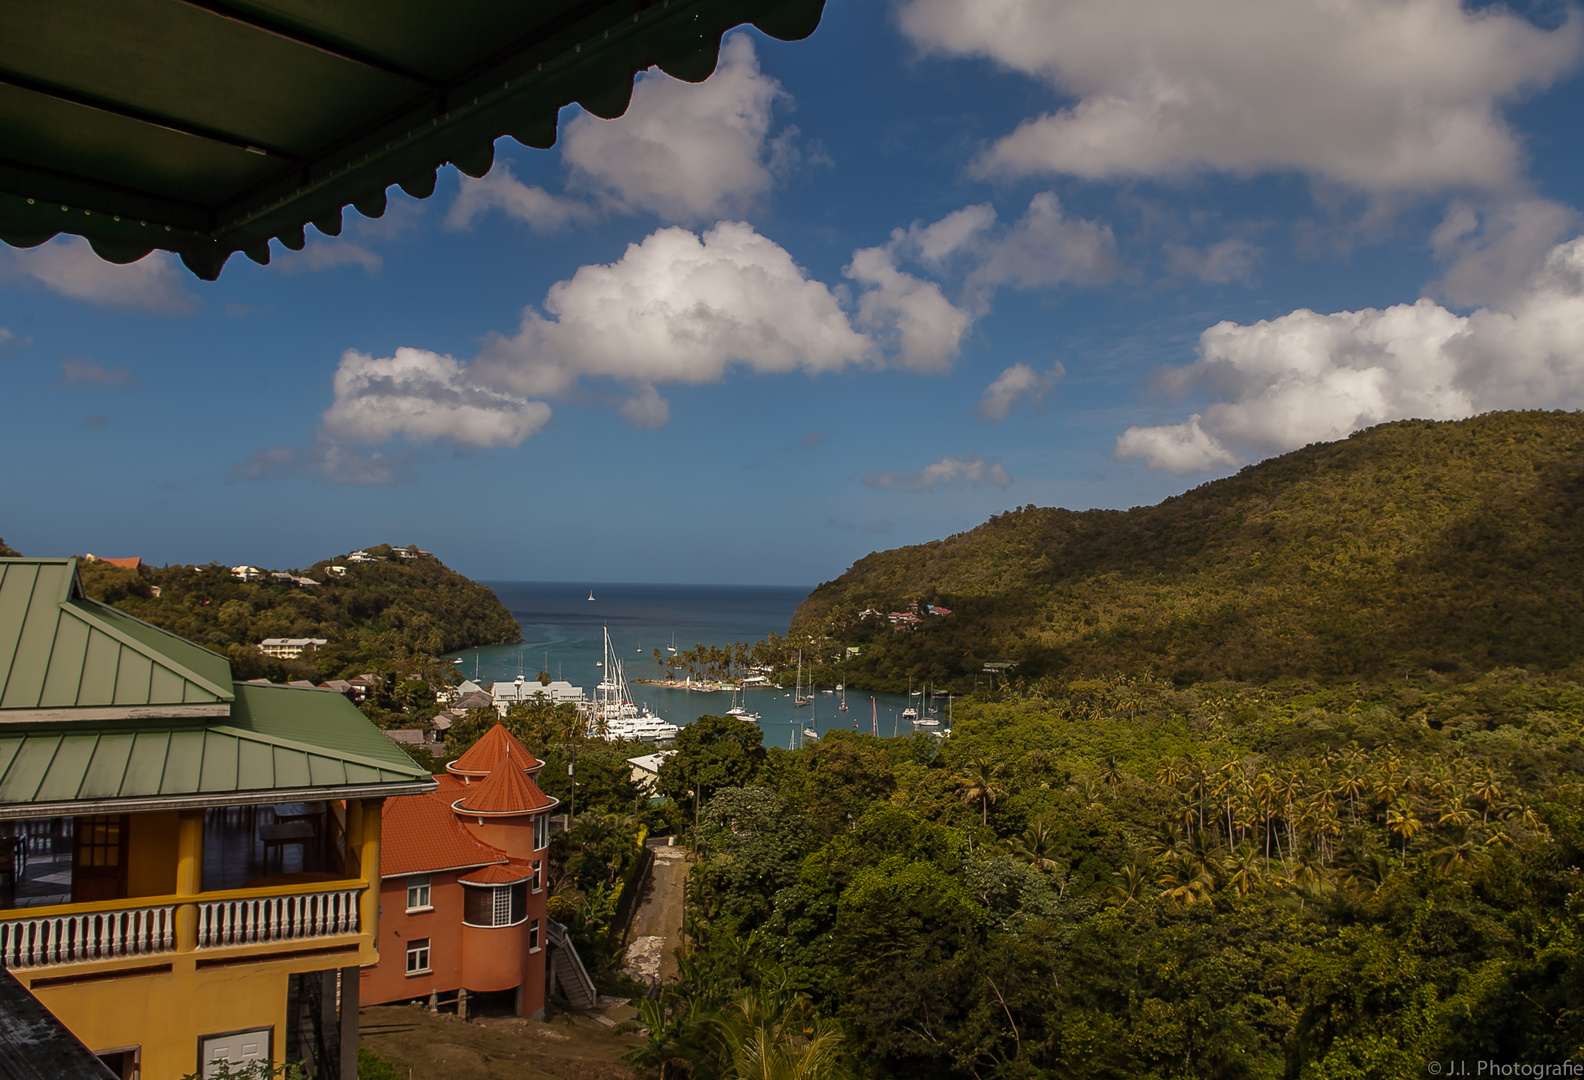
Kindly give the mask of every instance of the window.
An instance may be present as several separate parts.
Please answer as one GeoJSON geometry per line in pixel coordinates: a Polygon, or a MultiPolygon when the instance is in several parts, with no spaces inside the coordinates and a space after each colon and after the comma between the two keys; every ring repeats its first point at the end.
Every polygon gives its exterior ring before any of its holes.
{"type": "Polygon", "coordinates": [[[406,973],[410,975],[430,972],[430,938],[411,939],[407,944],[406,953],[406,973]]]}
{"type": "Polygon", "coordinates": [[[500,927],[516,925],[524,921],[527,915],[527,881],[513,884],[493,886],[467,886],[464,895],[464,907],[463,922],[468,925],[483,927],[500,927]]]}
{"type": "Polygon", "coordinates": [[[535,816],[533,820],[534,834],[534,849],[542,849],[548,845],[549,833],[549,821],[548,814],[540,814],[535,816]]]}
{"type": "Polygon", "coordinates": [[[540,919],[534,919],[530,925],[529,932],[529,947],[531,952],[540,950],[540,919]]]}
{"type": "Polygon", "coordinates": [[[431,899],[431,887],[430,874],[412,875],[407,880],[407,888],[406,909],[410,912],[418,910],[428,910],[432,908],[431,899]]]}
{"type": "Polygon", "coordinates": [[[541,860],[534,860],[532,863],[532,876],[530,880],[530,887],[532,891],[536,893],[540,892],[542,888],[541,867],[541,860]]]}

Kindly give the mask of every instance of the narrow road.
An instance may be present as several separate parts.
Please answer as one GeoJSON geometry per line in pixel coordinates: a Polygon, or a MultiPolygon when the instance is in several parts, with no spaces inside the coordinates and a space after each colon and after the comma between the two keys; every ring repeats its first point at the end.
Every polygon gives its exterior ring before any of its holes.
{"type": "Polygon", "coordinates": [[[677,974],[675,951],[680,948],[684,906],[684,890],[689,866],[686,848],[651,842],[650,847],[654,859],[628,930],[624,961],[625,969],[632,978],[654,985],[675,978],[677,974]]]}

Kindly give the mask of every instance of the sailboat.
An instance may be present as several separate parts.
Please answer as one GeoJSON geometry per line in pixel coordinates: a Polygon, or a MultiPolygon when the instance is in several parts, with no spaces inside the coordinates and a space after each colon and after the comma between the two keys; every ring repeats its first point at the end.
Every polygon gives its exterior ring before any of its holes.
{"type": "Polygon", "coordinates": [[[677,648],[675,640],[675,632],[673,632],[673,641],[667,648],[668,653],[677,653],[677,648]]]}
{"type": "Polygon", "coordinates": [[[610,739],[629,738],[658,740],[675,738],[679,728],[651,713],[647,706],[640,707],[632,702],[621,660],[616,658],[607,626],[604,631],[604,657],[598,664],[604,674],[596,689],[595,700],[587,707],[588,732],[590,736],[610,739]]]}
{"type": "Polygon", "coordinates": [[[819,739],[819,734],[817,727],[817,709],[810,714],[809,722],[803,727],[803,735],[809,739],[819,739]]]}
{"type": "Polygon", "coordinates": [[[910,679],[909,697],[909,701],[908,705],[903,711],[901,715],[903,720],[915,723],[918,719],[918,710],[912,705],[911,698],[918,695],[912,689],[910,679]]]}
{"type": "Polygon", "coordinates": [[[811,691],[810,696],[805,696],[801,679],[802,666],[801,649],[798,654],[798,661],[797,684],[795,691],[794,702],[795,707],[801,707],[810,704],[813,700],[811,691]]]}
{"type": "Polygon", "coordinates": [[[873,735],[878,737],[877,703],[875,697],[871,696],[871,703],[872,710],[871,729],[873,735]]]}
{"type": "Polygon", "coordinates": [[[726,711],[726,715],[748,722],[757,722],[760,718],[759,714],[749,712],[746,708],[746,694],[745,687],[739,686],[737,692],[741,692],[742,698],[740,702],[736,702],[734,691],[734,704],[726,711]]]}
{"type": "Polygon", "coordinates": [[[594,591],[591,589],[588,597],[588,601],[594,601],[595,599],[594,591]]]}
{"type": "MultiPolygon", "coordinates": [[[[938,710],[927,703],[924,715],[917,717],[914,721],[915,726],[930,728],[939,727],[939,720],[935,717],[938,710]]],[[[928,701],[933,702],[933,691],[931,691],[928,701]]]]}
{"type": "Polygon", "coordinates": [[[837,688],[840,692],[841,696],[840,702],[838,706],[839,711],[845,712],[848,711],[848,705],[846,700],[844,684],[838,684],[837,688]]]}

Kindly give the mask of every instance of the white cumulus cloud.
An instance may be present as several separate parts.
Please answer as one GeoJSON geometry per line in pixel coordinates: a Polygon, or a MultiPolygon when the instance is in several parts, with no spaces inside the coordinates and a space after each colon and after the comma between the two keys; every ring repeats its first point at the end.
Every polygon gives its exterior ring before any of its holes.
{"type": "Polygon", "coordinates": [[[543,399],[610,400],[610,383],[624,391],[616,411],[637,428],[657,428],[669,423],[671,412],[660,385],[716,383],[735,370],[759,374],[832,374],[856,365],[936,372],[949,366],[971,319],[945,299],[937,285],[898,270],[885,248],[856,251],[846,273],[861,286],[855,302],[808,275],[786,250],[742,222],[722,222],[698,235],[678,226],[657,230],[612,263],[588,265],[550,288],[540,308],[527,308],[515,335],[488,335],[478,356],[467,362],[419,348],[402,347],[386,358],[348,349],[334,374],[334,402],[323,415],[311,449],[267,448],[233,470],[237,479],[264,479],[302,473],[331,477],[332,453],[337,473],[399,480],[406,461],[355,455],[348,449],[402,438],[413,443],[440,441],[473,448],[517,445],[547,424],[552,408],[543,399]]]}
{"type": "Polygon", "coordinates": [[[1091,286],[1108,283],[1116,276],[1118,265],[1116,242],[1110,227],[1091,220],[1066,216],[1055,193],[1045,192],[1035,195],[1024,215],[985,251],[982,262],[970,275],[971,282],[990,285],[1007,285],[1022,289],[1046,288],[1066,284],[1091,286]]]}
{"type": "Polygon", "coordinates": [[[716,71],[702,84],[688,84],[652,69],[638,80],[628,111],[612,121],[582,113],[567,125],[562,152],[576,180],[623,210],[644,209],[672,221],[695,222],[741,213],[773,186],[775,160],[786,153],[770,138],[773,105],[786,94],[775,80],[761,72],[751,37],[740,32],[725,39],[716,71]]]}
{"type": "Polygon", "coordinates": [[[975,411],[984,420],[994,423],[1002,421],[1023,401],[1038,407],[1046,395],[1064,374],[1064,367],[1058,362],[1047,372],[1037,372],[1027,364],[1019,363],[1006,368],[983,392],[975,411]]]}
{"type": "Polygon", "coordinates": [[[582,377],[608,378],[638,385],[718,382],[735,365],[758,373],[833,372],[855,363],[879,360],[877,344],[853,328],[837,299],[824,284],[807,276],[786,250],[742,223],[723,222],[699,235],[679,227],[662,228],[629,248],[616,263],[583,266],[569,279],[552,286],[543,304],[544,315],[529,308],[515,336],[490,338],[475,366],[475,376],[493,385],[532,395],[560,395],[582,377]]]}
{"type": "Polygon", "coordinates": [[[143,310],[164,315],[189,315],[198,311],[198,297],[186,288],[187,275],[174,255],[158,251],[130,264],[111,264],[95,254],[86,240],[73,236],[63,236],[32,249],[0,248],[0,281],[8,277],[31,280],[65,296],[107,306],[143,310]]]}
{"type": "Polygon", "coordinates": [[[857,250],[843,273],[867,288],[859,299],[858,322],[894,344],[899,365],[922,373],[940,373],[949,369],[973,320],[970,313],[948,301],[937,284],[899,270],[891,250],[880,247],[857,250]]]}
{"type": "Polygon", "coordinates": [[[983,175],[1065,174],[1094,179],[1179,176],[1207,170],[1245,175],[1293,170],[1368,192],[1506,188],[1514,183],[1520,168],[1520,144],[1501,114],[1502,104],[1545,87],[1572,69],[1580,55],[1581,21],[1571,7],[1561,27],[1545,30],[1497,6],[1473,10],[1456,0],[1201,0],[1115,0],[1104,5],[1068,0],[907,0],[898,11],[902,30],[925,52],[983,57],[1042,80],[1075,102],[1025,122],[995,143],[977,165],[983,175]]]}
{"type": "Polygon", "coordinates": [[[1224,321],[1201,334],[1196,363],[1167,373],[1162,380],[1168,390],[1202,392],[1219,398],[1184,424],[1131,428],[1118,439],[1117,455],[1180,473],[1236,462],[1240,456],[1284,452],[1315,441],[1335,439],[1377,423],[1404,418],[1456,419],[1495,409],[1584,406],[1584,237],[1554,247],[1509,303],[1459,315],[1427,299],[1386,308],[1323,314],[1304,309],[1248,326],[1224,321]]]}
{"type": "Polygon", "coordinates": [[[454,358],[419,349],[402,347],[390,357],[378,358],[349,349],[343,354],[333,379],[334,403],[322,416],[322,430],[334,440],[374,445],[399,435],[417,443],[442,439],[468,447],[516,446],[546,424],[552,411],[545,402],[531,401],[471,381],[467,369],[454,358]]]}
{"type": "Polygon", "coordinates": [[[1006,489],[1012,482],[1012,477],[1001,465],[987,461],[976,455],[968,455],[960,458],[948,456],[916,472],[899,474],[889,471],[874,472],[863,478],[864,485],[875,489],[915,493],[936,491],[942,488],[992,486],[1006,489]]]}
{"type": "Polygon", "coordinates": [[[1441,225],[1432,233],[1431,242],[1436,257],[1449,265],[1436,287],[1451,302],[1465,307],[1483,303],[1502,304],[1538,270],[1557,241],[1574,225],[1578,215],[1572,208],[1545,199],[1523,199],[1501,204],[1481,215],[1465,201],[1454,201],[1441,225]]]}
{"type": "Polygon", "coordinates": [[[541,187],[527,185],[517,179],[507,162],[499,161],[481,180],[463,176],[458,193],[446,216],[446,226],[455,229],[471,228],[476,218],[496,209],[508,217],[528,225],[535,233],[555,232],[593,219],[594,211],[589,205],[581,201],[551,194],[541,187]]]}

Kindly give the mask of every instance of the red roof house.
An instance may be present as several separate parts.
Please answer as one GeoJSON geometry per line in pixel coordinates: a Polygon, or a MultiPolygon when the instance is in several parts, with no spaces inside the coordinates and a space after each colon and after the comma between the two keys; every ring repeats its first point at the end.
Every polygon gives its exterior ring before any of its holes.
{"type": "Polygon", "coordinates": [[[381,880],[380,963],[362,971],[360,1000],[370,1004],[452,995],[465,988],[470,994],[514,991],[517,1015],[542,1015],[546,991],[545,951],[547,920],[544,875],[549,836],[549,815],[559,802],[543,793],[531,778],[544,766],[498,723],[467,753],[449,765],[431,794],[388,799],[384,812],[380,866],[381,880]]]}

